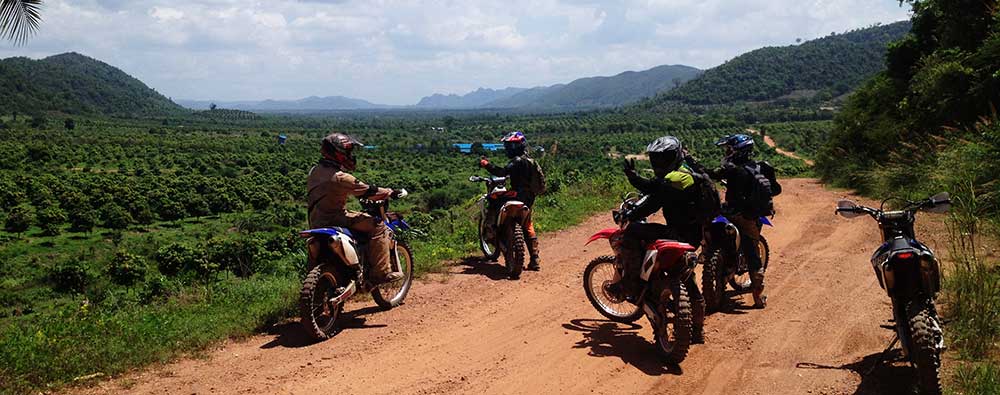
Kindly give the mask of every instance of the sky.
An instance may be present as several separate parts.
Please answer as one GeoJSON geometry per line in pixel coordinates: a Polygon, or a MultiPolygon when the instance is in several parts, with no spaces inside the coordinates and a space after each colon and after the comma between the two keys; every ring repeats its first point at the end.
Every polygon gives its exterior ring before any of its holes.
{"type": "Polygon", "coordinates": [[[861,27],[907,19],[910,11],[895,0],[466,0],[278,0],[258,1],[214,0],[45,0],[41,30],[23,46],[0,41],[0,58],[19,56],[38,58],[71,51],[94,57],[124,70],[165,95],[177,99],[226,100],[293,99],[311,96],[349,96],[384,104],[413,104],[430,93],[464,93],[480,88],[529,87],[569,82],[577,78],[646,69],[664,64],[682,64],[706,69],[761,46],[787,45],[861,27]]]}

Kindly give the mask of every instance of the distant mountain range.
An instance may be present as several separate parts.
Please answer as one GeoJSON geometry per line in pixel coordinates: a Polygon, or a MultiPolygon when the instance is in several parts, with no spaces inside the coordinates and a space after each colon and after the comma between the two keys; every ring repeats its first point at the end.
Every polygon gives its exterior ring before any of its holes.
{"type": "Polygon", "coordinates": [[[507,88],[502,90],[480,89],[462,96],[437,94],[421,99],[418,107],[456,108],[539,109],[564,109],[610,107],[628,104],[672,89],[700,75],[702,71],[692,67],[680,65],[664,65],[641,71],[628,71],[609,77],[593,77],[577,79],[569,83],[527,89],[521,88],[507,88]]]}
{"type": "Polygon", "coordinates": [[[234,101],[177,100],[178,104],[187,108],[197,110],[208,110],[213,103],[219,108],[249,111],[274,112],[279,111],[310,111],[378,109],[393,108],[392,106],[371,103],[365,100],[340,96],[318,97],[312,96],[303,99],[295,100],[234,101]]]}
{"type": "Polygon", "coordinates": [[[21,57],[8,58],[0,60],[0,108],[5,114],[14,111],[21,113],[54,112],[73,114],[96,113],[110,115],[156,115],[168,113],[181,113],[185,110],[148,86],[117,68],[92,58],[75,53],[66,53],[37,60],[21,57]]]}
{"type": "Polygon", "coordinates": [[[505,99],[523,92],[529,89],[509,87],[504,89],[496,90],[492,89],[482,88],[464,95],[449,94],[447,95],[437,93],[433,95],[422,98],[416,105],[416,107],[423,108],[475,108],[484,106],[497,101],[505,99]]]}

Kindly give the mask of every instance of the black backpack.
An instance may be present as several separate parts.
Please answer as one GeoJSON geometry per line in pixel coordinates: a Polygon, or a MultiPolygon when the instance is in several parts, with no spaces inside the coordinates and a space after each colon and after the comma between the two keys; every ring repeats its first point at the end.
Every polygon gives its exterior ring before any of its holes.
{"type": "Polygon", "coordinates": [[[705,173],[692,168],[691,173],[694,179],[694,186],[697,197],[695,204],[695,209],[698,214],[698,219],[705,223],[710,222],[721,214],[721,199],[715,184],[713,180],[705,173]]]}
{"type": "Polygon", "coordinates": [[[545,176],[539,164],[534,160],[525,156],[524,159],[528,162],[531,175],[528,184],[529,191],[536,196],[544,194],[546,190],[546,185],[545,176]]]}
{"type": "Polygon", "coordinates": [[[746,201],[747,205],[745,214],[756,217],[767,216],[771,216],[774,214],[773,197],[780,193],[781,189],[774,176],[773,168],[765,162],[746,164],[744,168],[749,174],[751,178],[750,187],[746,201]]]}

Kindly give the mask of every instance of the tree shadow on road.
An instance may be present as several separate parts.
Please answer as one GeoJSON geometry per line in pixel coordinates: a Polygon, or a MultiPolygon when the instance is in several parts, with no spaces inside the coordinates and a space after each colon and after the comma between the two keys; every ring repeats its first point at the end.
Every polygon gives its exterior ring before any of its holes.
{"type": "MultiPolygon", "coordinates": [[[[298,320],[291,320],[272,326],[266,333],[277,336],[270,341],[260,346],[261,349],[268,349],[277,347],[292,348],[297,348],[309,346],[318,343],[302,326],[298,320]]],[[[385,324],[378,324],[372,325],[366,324],[366,316],[382,310],[375,305],[360,309],[342,313],[338,319],[337,328],[338,332],[348,329],[360,329],[385,327],[385,324]]]]}
{"type": "Polygon", "coordinates": [[[480,275],[496,281],[505,280],[509,279],[509,272],[505,266],[497,262],[490,261],[482,257],[477,256],[475,257],[468,257],[464,258],[459,262],[461,266],[461,270],[460,274],[473,275],[480,275]]]}
{"type": "Polygon", "coordinates": [[[678,365],[669,365],[662,362],[653,343],[638,333],[642,326],[635,324],[622,324],[607,320],[587,319],[574,319],[562,326],[567,329],[582,332],[584,338],[575,344],[573,348],[589,348],[589,355],[597,357],[617,357],[627,364],[635,367],[640,371],[651,376],[657,376],[665,374],[679,375],[684,373],[678,365]]]}
{"type": "Polygon", "coordinates": [[[797,369],[828,369],[853,371],[860,376],[861,382],[853,395],[913,395],[917,393],[915,386],[917,382],[916,372],[904,360],[900,349],[896,348],[887,353],[881,361],[882,353],[880,352],[869,355],[857,361],[839,366],[831,366],[813,363],[803,362],[796,364],[797,369]]]}

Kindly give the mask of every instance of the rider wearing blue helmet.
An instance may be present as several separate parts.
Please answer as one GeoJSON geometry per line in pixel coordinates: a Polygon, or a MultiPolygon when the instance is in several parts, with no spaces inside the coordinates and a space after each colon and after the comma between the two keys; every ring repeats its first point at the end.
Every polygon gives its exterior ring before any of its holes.
{"type": "Polygon", "coordinates": [[[757,246],[759,242],[761,225],[759,217],[773,215],[773,208],[770,198],[780,192],[780,187],[775,179],[774,170],[767,162],[757,162],[752,159],[754,152],[754,139],[746,134],[727,135],[717,141],[716,145],[724,148],[725,154],[720,168],[708,172],[714,180],[726,180],[726,187],[724,211],[729,219],[739,230],[742,239],[740,244],[743,254],[747,257],[750,271],[752,292],[755,308],[763,308],[767,305],[764,293],[764,270],[757,246]]]}

